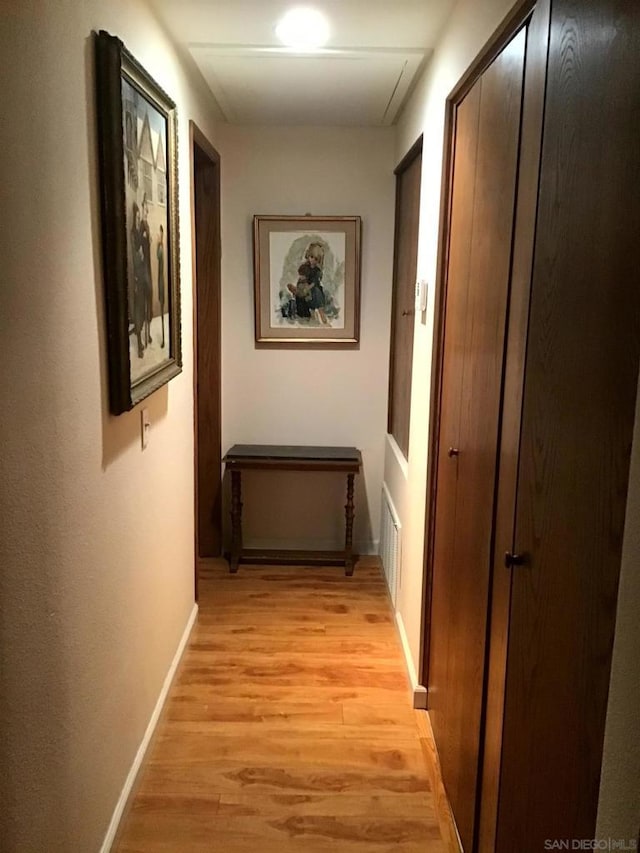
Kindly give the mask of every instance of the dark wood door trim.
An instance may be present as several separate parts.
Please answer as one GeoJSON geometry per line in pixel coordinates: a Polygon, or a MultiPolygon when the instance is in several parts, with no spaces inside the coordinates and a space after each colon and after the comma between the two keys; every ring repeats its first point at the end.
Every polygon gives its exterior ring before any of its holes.
{"type": "MultiPolygon", "coordinates": [[[[450,105],[454,107],[458,105],[488,67],[517,33],[529,20],[536,5],[536,0],[519,0],[502,22],[481,50],[479,54],[460,79],[447,98],[447,110],[450,105]]],[[[445,134],[445,145],[447,138],[445,134]]]]}
{"type": "Polygon", "coordinates": [[[423,147],[423,135],[420,135],[413,144],[396,167],[394,170],[394,175],[398,176],[407,170],[414,160],[422,153],[423,147]]]}
{"type": "Polygon", "coordinates": [[[456,133],[456,110],[458,103],[448,99],[446,105],[444,136],[445,143],[441,185],[440,216],[434,312],[433,353],[432,357],[428,435],[427,479],[423,563],[423,594],[422,601],[420,658],[418,662],[418,670],[421,684],[426,686],[428,682],[428,671],[432,590],[433,544],[435,521],[437,450],[439,446],[445,311],[447,284],[446,272],[449,262],[449,243],[452,202],[453,169],[456,133]]]}
{"type": "MultiPolygon", "coordinates": [[[[398,272],[401,217],[401,178],[404,174],[422,154],[423,138],[421,134],[402,159],[394,171],[396,178],[394,239],[393,274],[393,284],[391,314],[390,348],[389,353],[389,375],[387,432],[392,435],[393,429],[394,362],[395,358],[396,337],[395,331],[398,307],[398,272]]],[[[404,448],[400,447],[402,452],[408,454],[408,447],[404,448]]],[[[417,234],[416,236],[416,254],[417,252],[417,234]]],[[[418,209],[418,225],[419,223],[419,207],[418,209]]],[[[410,418],[410,411],[407,416],[410,418]]]]}
{"type": "MultiPolygon", "coordinates": [[[[196,599],[198,588],[198,561],[201,545],[200,519],[203,513],[200,480],[203,455],[218,460],[218,478],[221,476],[221,236],[220,209],[220,156],[196,124],[190,120],[192,261],[193,277],[193,371],[194,393],[194,434],[195,572],[196,599]],[[202,170],[207,170],[207,177],[212,183],[213,206],[205,211],[206,221],[199,221],[196,201],[197,181],[202,178],[202,170]],[[207,264],[206,273],[199,269],[198,239],[207,241],[207,251],[214,261],[207,264]],[[206,434],[201,430],[200,419],[203,408],[213,415],[206,434]],[[202,327],[207,329],[208,346],[203,346],[202,327]]],[[[213,513],[213,524],[221,534],[221,505],[216,499],[213,506],[206,511],[213,513]]],[[[213,469],[210,473],[212,480],[216,475],[213,469]]]]}

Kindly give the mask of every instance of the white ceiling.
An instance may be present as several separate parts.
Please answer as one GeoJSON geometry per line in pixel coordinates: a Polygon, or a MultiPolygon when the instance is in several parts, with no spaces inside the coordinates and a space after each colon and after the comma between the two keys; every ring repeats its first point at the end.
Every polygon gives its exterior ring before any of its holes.
{"type": "Polygon", "coordinates": [[[177,42],[189,51],[211,89],[227,121],[234,124],[321,125],[392,125],[423,62],[428,58],[454,0],[308,0],[150,0],[177,42]],[[296,53],[284,48],[275,35],[275,26],[289,7],[306,4],[323,12],[330,22],[331,36],[325,48],[312,54],[296,53]]]}

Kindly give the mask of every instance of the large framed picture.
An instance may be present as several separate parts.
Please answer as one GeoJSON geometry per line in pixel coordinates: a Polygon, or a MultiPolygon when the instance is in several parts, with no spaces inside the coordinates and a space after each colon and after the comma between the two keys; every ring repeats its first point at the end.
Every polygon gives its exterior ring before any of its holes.
{"type": "Polygon", "coordinates": [[[103,264],[106,302],[110,411],[116,415],[125,412],[181,372],[177,151],[176,106],[126,49],[120,40],[103,30],[95,36],[96,57],[97,107],[102,208],[103,264]]]}
{"type": "Polygon", "coordinates": [[[361,221],[359,216],[296,216],[255,215],[254,224],[255,338],[257,347],[356,348],[359,342],[361,221]]]}

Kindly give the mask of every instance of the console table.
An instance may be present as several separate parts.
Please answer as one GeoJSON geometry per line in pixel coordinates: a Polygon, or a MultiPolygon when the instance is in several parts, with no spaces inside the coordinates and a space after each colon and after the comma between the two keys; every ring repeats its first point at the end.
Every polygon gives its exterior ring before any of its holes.
{"type": "Polygon", "coordinates": [[[232,537],[230,560],[230,573],[237,572],[239,563],[314,564],[344,565],[346,575],[352,576],[357,555],[353,554],[354,486],[355,474],[360,472],[362,464],[361,452],[353,447],[291,446],[267,445],[234,445],[225,456],[224,460],[231,475],[231,515],[232,537]],[[247,549],[242,546],[242,509],[241,476],[243,470],[271,470],[341,472],[347,473],[347,484],[345,514],[345,548],[339,551],[318,551],[247,549]]]}

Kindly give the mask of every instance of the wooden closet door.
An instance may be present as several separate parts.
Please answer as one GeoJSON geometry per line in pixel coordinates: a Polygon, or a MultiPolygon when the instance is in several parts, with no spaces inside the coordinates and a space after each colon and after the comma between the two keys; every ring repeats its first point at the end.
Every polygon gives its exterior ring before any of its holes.
{"type": "Polygon", "coordinates": [[[516,497],[525,361],[538,190],[549,32],[550,0],[538,0],[527,26],[527,36],[516,215],[514,232],[504,377],[494,534],[493,565],[490,594],[490,621],[486,670],[481,791],[477,850],[481,853],[495,853],[496,829],[499,787],[511,580],[511,575],[504,565],[505,552],[513,550],[514,509],[516,497]]]}
{"type": "Polygon", "coordinates": [[[466,318],[473,217],[474,180],[477,156],[481,85],[479,80],[459,105],[456,117],[448,272],[446,282],[446,322],[443,343],[443,371],[437,469],[437,499],[435,509],[435,525],[428,678],[428,700],[429,712],[449,795],[456,779],[459,754],[455,724],[456,716],[452,709],[455,699],[449,673],[451,666],[450,653],[462,645],[462,637],[453,634],[454,625],[450,617],[454,599],[454,581],[451,570],[455,532],[458,468],[456,458],[449,455],[459,444],[460,412],[465,341],[466,318]]]}
{"type": "Polygon", "coordinates": [[[464,849],[471,852],[474,837],[481,729],[491,545],[505,337],[519,145],[526,32],[521,30],[485,71],[458,110],[459,121],[479,98],[474,169],[466,176],[462,190],[456,191],[459,136],[457,131],[445,329],[434,551],[429,678],[429,707],[444,780],[464,849]],[[456,233],[465,214],[458,205],[472,209],[468,236],[456,233]],[[460,266],[461,280],[451,276],[460,266]],[[467,252],[461,263],[457,251],[467,252]]]}
{"type": "Polygon", "coordinates": [[[539,853],[547,839],[594,839],[624,524],[640,352],[640,292],[637,266],[640,213],[638,138],[640,107],[637,58],[640,53],[640,6],[627,0],[603,0],[594,4],[575,0],[553,0],[545,118],[526,368],[514,547],[526,557],[524,565],[513,568],[498,824],[498,853],[539,853]]]}

